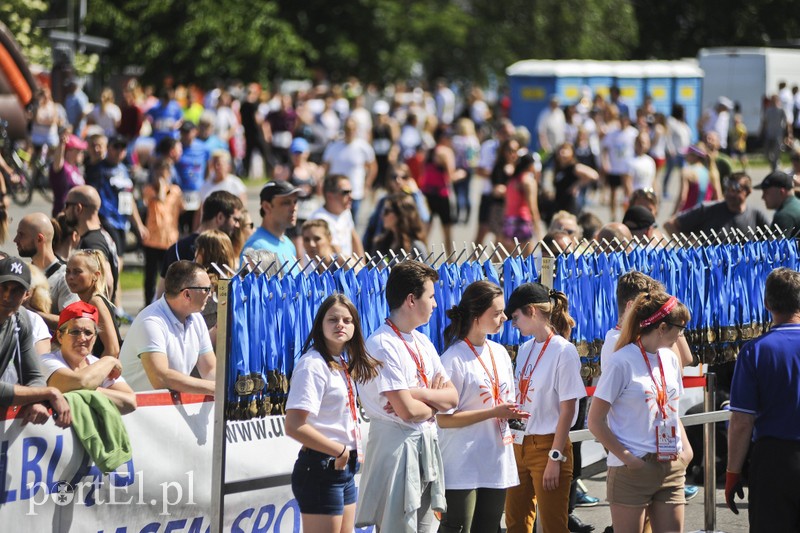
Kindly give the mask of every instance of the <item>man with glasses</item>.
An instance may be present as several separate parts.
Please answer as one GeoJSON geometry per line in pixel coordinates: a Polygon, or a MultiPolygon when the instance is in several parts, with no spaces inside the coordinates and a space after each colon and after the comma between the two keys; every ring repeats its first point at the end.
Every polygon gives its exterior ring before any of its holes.
{"type": "Polygon", "coordinates": [[[333,174],[326,177],[323,184],[324,205],[312,214],[311,219],[321,219],[326,221],[331,231],[333,244],[341,250],[341,255],[346,258],[354,254],[363,256],[363,247],[355,228],[354,218],[351,211],[352,201],[352,188],[350,180],[346,176],[333,174]]]}
{"type": "Polygon", "coordinates": [[[80,237],[78,249],[90,249],[99,250],[106,257],[105,278],[108,284],[108,293],[114,297],[116,290],[119,273],[119,255],[115,241],[102,226],[99,212],[101,205],[101,199],[96,189],[88,185],[76,186],[67,193],[64,210],[66,221],[69,225],[74,226],[80,237]]]}
{"type": "Polygon", "coordinates": [[[747,199],[751,192],[752,186],[751,178],[745,172],[735,172],[723,185],[724,199],[720,201],[701,204],[685,212],[673,217],[664,224],[665,231],[670,234],[677,233],[697,233],[701,230],[708,235],[711,229],[718,232],[724,229],[746,232],[750,228],[769,225],[769,221],[764,213],[760,210],[747,207],[747,199]]]}
{"type": "Polygon", "coordinates": [[[167,271],[164,296],[141,311],[133,322],[120,351],[120,360],[123,366],[123,375],[130,386],[137,392],[161,389],[168,389],[179,392],[214,395],[215,383],[215,358],[209,332],[201,313],[204,308],[212,290],[210,278],[202,266],[182,259],[172,264],[167,271]]]}
{"type": "Polygon", "coordinates": [[[262,224],[244,244],[243,251],[251,250],[265,250],[276,254],[281,264],[288,261],[290,265],[294,263],[297,257],[297,253],[294,243],[286,234],[287,229],[295,226],[297,222],[297,206],[300,189],[285,181],[271,181],[264,186],[260,192],[262,224]]]}
{"type": "Polygon", "coordinates": [[[170,266],[180,260],[186,260],[193,261],[195,256],[195,244],[200,233],[210,230],[219,230],[230,236],[239,228],[244,207],[241,199],[227,191],[217,191],[210,194],[204,200],[201,211],[201,222],[194,232],[184,237],[168,248],[164,257],[157,297],[161,296],[164,291],[164,279],[170,266]]]}
{"type": "Polygon", "coordinates": [[[787,236],[796,236],[800,228],[800,200],[794,194],[794,180],[790,175],[780,171],[774,171],[765,177],[761,184],[753,187],[762,191],[762,197],[768,209],[776,210],[772,223],[773,226],[778,226],[787,236]]]}

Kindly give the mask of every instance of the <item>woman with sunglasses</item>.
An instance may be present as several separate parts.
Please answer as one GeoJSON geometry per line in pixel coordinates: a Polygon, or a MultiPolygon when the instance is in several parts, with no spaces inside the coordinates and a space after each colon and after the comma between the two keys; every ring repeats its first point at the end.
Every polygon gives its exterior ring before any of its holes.
{"type": "Polygon", "coordinates": [[[401,249],[408,253],[415,249],[422,255],[428,254],[424,241],[424,229],[417,210],[416,204],[411,196],[404,193],[400,193],[387,197],[383,203],[382,220],[385,231],[375,239],[372,249],[385,255],[391,252],[400,253],[401,249]]]}
{"type": "Polygon", "coordinates": [[[517,399],[520,408],[531,416],[528,420],[513,424],[514,451],[520,484],[507,490],[506,523],[508,533],[530,532],[536,518],[546,533],[568,533],[569,497],[573,471],[573,449],[567,434],[576,421],[578,400],[586,395],[580,372],[581,363],[575,346],[567,340],[575,323],[568,311],[568,300],[563,292],[552,290],[539,283],[525,283],[516,288],[509,298],[505,312],[522,336],[533,338],[519,347],[515,374],[517,399]]]}
{"type": "Polygon", "coordinates": [[[626,315],[614,354],[605,360],[603,374],[590,407],[588,423],[590,430],[609,452],[608,461],[607,499],[610,504],[613,528],[616,533],[641,533],[647,515],[654,533],[683,531],[685,495],[684,489],[686,467],[692,457],[692,450],[679,417],[678,401],[683,391],[680,360],[671,348],[682,334],[690,318],[688,309],[674,297],[664,292],[652,290],[638,296],[626,315]]]}
{"type": "Polygon", "coordinates": [[[97,338],[99,329],[98,324],[99,316],[98,309],[93,305],[80,301],[66,306],[60,314],[56,332],[53,339],[61,348],[42,357],[42,364],[48,386],[52,386],[64,393],[75,390],[96,390],[106,396],[115,404],[123,415],[136,410],[136,397],[134,392],[121,376],[122,367],[118,358],[106,355],[99,358],[92,354],[92,348],[97,338]]]}
{"type": "Polygon", "coordinates": [[[367,353],[357,310],[351,301],[343,294],[333,294],[322,303],[315,317],[311,331],[293,373],[286,409],[286,424],[287,434],[302,444],[292,475],[292,490],[300,508],[303,530],[310,533],[343,533],[353,531],[357,493],[354,477],[358,468],[361,440],[357,410],[357,384],[373,379],[377,375],[380,364],[367,353]]]}

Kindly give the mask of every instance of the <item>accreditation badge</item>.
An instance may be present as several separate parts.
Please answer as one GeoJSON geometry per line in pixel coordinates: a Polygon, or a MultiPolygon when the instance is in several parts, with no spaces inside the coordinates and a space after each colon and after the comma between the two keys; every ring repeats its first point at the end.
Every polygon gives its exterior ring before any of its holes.
{"type": "Polygon", "coordinates": [[[363,441],[361,433],[360,424],[356,423],[355,430],[355,435],[357,455],[357,461],[363,464],[364,458],[364,454],[363,441]]]}
{"type": "Polygon", "coordinates": [[[512,443],[522,445],[524,438],[526,434],[527,425],[530,418],[526,419],[510,419],[508,423],[512,437],[512,443]]]}
{"type": "Polygon", "coordinates": [[[514,438],[512,434],[511,428],[509,426],[508,420],[504,419],[498,419],[498,423],[501,440],[504,445],[509,445],[514,442],[514,438]]]}
{"type": "Polygon", "coordinates": [[[657,460],[660,462],[670,462],[676,460],[678,456],[678,433],[677,420],[670,418],[659,422],[656,427],[656,448],[657,460]]]}

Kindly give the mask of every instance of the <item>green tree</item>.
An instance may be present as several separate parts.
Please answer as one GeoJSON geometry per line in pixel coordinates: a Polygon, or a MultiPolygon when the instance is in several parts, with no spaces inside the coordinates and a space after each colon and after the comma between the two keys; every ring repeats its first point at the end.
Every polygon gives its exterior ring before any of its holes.
{"type": "Polygon", "coordinates": [[[303,54],[313,58],[315,54],[297,35],[291,25],[276,16],[277,8],[275,2],[254,0],[217,1],[207,0],[160,0],[154,3],[147,0],[94,0],[87,18],[87,28],[90,33],[112,39],[112,46],[108,53],[112,66],[121,69],[127,65],[139,65],[145,68],[144,80],[158,83],[169,75],[182,82],[209,83],[215,79],[236,78],[265,81],[277,75],[290,76],[306,76],[303,54]]]}
{"type": "Polygon", "coordinates": [[[36,26],[36,22],[48,10],[48,3],[43,0],[4,0],[0,5],[0,19],[8,28],[21,48],[23,54],[29,62],[46,65],[50,65],[50,46],[42,31],[36,26]]]}

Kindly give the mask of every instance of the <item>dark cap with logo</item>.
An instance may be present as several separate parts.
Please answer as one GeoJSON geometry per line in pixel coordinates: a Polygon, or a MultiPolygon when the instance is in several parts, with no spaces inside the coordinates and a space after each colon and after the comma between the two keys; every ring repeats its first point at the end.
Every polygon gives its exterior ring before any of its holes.
{"type": "Polygon", "coordinates": [[[644,230],[649,228],[655,226],[656,222],[655,217],[649,209],[643,206],[631,206],[626,212],[623,218],[623,224],[628,227],[631,231],[644,230]]]}
{"type": "Polygon", "coordinates": [[[271,181],[263,187],[260,193],[260,201],[272,201],[274,198],[279,197],[287,196],[301,192],[301,189],[295,187],[286,181],[271,181]]]}
{"type": "Polygon", "coordinates": [[[518,309],[530,304],[541,303],[545,303],[549,302],[553,291],[547,287],[539,283],[524,283],[516,288],[512,293],[508,300],[505,311],[505,315],[509,318],[518,309]]]}
{"type": "Polygon", "coordinates": [[[10,256],[0,260],[0,284],[11,281],[16,282],[23,286],[26,290],[30,288],[31,280],[31,275],[29,267],[18,257],[10,256]]]}
{"type": "Polygon", "coordinates": [[[754,187],[754,188],[759,190],[774,187],[778,187],[788,189],[794,189],[794,182],[793,177],[786,173],[781,171],[774,171],[765,177],[762,182],[754,187]]]}

